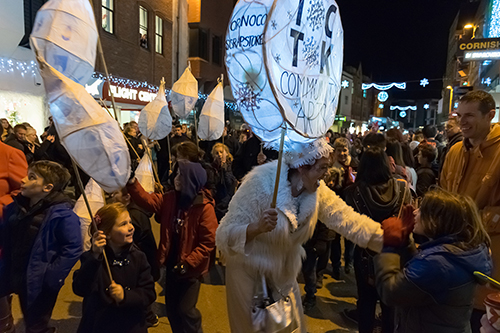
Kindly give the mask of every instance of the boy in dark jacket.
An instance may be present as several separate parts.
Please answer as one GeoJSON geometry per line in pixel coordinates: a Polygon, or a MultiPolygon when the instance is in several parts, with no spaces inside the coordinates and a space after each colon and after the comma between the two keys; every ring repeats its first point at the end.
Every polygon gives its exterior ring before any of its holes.
{"type": "Polygon", "coordinates": [[[417,177],[416,191],[418,196],[420,197],[424,196],[431,186],[436,184],[438,175],[433,167],[433,163],[437,157],[437,150],[434,146],[427,144],[421,144],[417,147],[419,151],[418,155],[418,161],[420,166],[417,169],[417,177]]]}
{"type": "Polygon", "coordinates": [[[79,219],[72,209],[72,202],[63,192],[70,178],[69,172],[58,163],[47,161],[39,161],[31,165],[28,170],[28,176],[21,181],[21,193],[14,198],[14,202],[4,208],[4,219],[0,227],[0,247],[2,251],[0,259],[0,297],[16,292],[19,296],[27,333],[38,332],[52,332],[48,325],[59,291],[71,269],[78,260],[82,251],[82,244],[79,219]]]}

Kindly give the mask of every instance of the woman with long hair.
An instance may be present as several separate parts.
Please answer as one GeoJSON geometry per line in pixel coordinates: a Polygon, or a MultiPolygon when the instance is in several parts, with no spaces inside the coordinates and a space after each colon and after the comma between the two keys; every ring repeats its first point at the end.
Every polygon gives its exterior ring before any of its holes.
{"type": "Polygon", "coordinates": [[[216,203],[215,210],[218,221],[220,221],[227,211],[229,203],[236,190],[237,181],[232,172],[232,168],[233,156],[231,155],[227,146],[221,143],[216,143],[213,147],[211,153],[213,160],[212,166],[214,171],[215,194],[214,198],[216,203]]]}
{"type": "Polygon", "coordinates": [[[8,136],[14,132],[12,127],[9,122],[6,118],[1,118],[0,120],[2,132],[1,135],[1,141],[4,142],[8,136]]]}
{"type": "MultiPolygon", "coordinates": [[[[345,202],[353,207],[355,211],[368,216],[379,223],[388,218],[397,214],[402,204],[411,202],[411,194],[405,181],[395,179],[391,173],[387,155],[382,148],[374,146],[366,149],[361,158],[355,183],[344,191],[345,202]]],[[[373,333],[376,306],[379,299],[375,284],[375,273],[373,267],[373,258],[376,252],[356,246],[354,253],[354,266],[358,292],[357,311],[359,333],[373,333]]],[[[393,310],[381,301],[382,317],[382,332],[393,332],[393,310]]],[[[353,314],[346,313],[350,318],[353,314]]]]}

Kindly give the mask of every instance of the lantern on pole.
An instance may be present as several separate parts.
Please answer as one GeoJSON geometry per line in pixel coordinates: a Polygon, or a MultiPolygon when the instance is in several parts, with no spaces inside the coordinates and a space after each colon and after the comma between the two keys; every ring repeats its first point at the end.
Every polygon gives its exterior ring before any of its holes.
{"type": "Polygon", "coordinates": [[[36,16],[33,30],[30,37],[32,48],[50,65],[65,76],[82,85],[86,83],[93,74],[95,62],[98,34],[91,4],[88,0],[50,0],[41,7],[36,16]]]}
{"type": "Polygon", "coordinates": [[[181,118],[187,118],[187,117],[193,109],[198,99],[198,82],[191,72],[191,68],[190,63],[181,77],[173,84],[170,96],[173,110],[181,118]]]}
{"type": "Polygon", "coordinates": [[[283,150],[294,150],[294,143],[310,143],[325,134],[334,121],[340,92],[343,60],[343,31],[338,6],[334,0],[240,0],[235,7],[228,27],[226,39],[226,65],[233,94],[245,120],[256,134],[269,146],[280,149],[275,190],[272,207],[276,199],[283,150]]]}
{"type": "Polygon", "coordinates": [[[218,81],[217,85],[208,97],[204,104],[200,115],[198,127],[198,136],[204,140],[217,140],[222,136],[224,129],[224,107],[223,84],[223,78],[221,77],[218,81]]]}
{"type": "Polygon", "coordinates": [[[172,126],[172,119],[165,96],[165,82],[163,77],[156,98],[145,106],[140,113],[138,121],[138,125],[141,132],[143,134],[149,139],[154,140],[160,140],[166,137],[171,132],[172,126]]]}
{"type": "Polygon", "coordinates": [[[337,4],[332,0],[313,0],[309,1],[297,0],[267,0],[261,1],[246,0],[238,2],[234,9],[228,28],[226,40],[226,65],[233,94],[245,120],[251,127],[254,133],[269,145],[275,147],[279,146],[281,129],[286,129],[284,149],[290,149],[293,142],[308,143],[325,134],[334,121],[340,91],[343,56],[343,31],[337,4]]]}
{"type": "Polygon", "coordinates": [[[74,82],[60,73],[42,59],[38,58],[42,75],[53,120],[62,143],[68,153],[81,169],[94,179],[106,192],[113,192],[126,186],[130,173],[130,159],[126,143],[118,124],[88,93],[83,86],[74,82]]]}
{"type": "Polygon", "coordinates": [[[92,221],[89,215],[84,198],[84,195],[86,196],[92,212],[96,212],[105,205],[105,200],[102,188],[91,178],[85,187],[84,194],[81,195],[76,202],[73,210],[80,220],[83,244],[83,250],[87,251],[91,249],[91,223],[92,221]]]}

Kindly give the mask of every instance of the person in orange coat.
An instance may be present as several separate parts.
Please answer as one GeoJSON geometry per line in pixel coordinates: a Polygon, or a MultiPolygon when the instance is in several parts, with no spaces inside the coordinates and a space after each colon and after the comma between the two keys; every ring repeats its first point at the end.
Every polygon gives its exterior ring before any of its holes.
{"type": "MultiPolygon", "coordinates": [[[[28,165],[26,159],[25,154],[20,150],[7,145],[0,141],[0,159],[3,161],[0,164],[0,223],[2,222],[3,212],[3,208],[13,202],[13,197],[20,189],[21,185],[21,181],[27,174],[28,165]]],[[[0,298],[0,332],[9,331],[13,326],[13,320],[10,309],[10,304],[7,297],[0,298]]]]}
{"type": "Polygon", "coordinates": [[[215,234],[218,224],[214,209],[215,203],[209,190],[204,188],[207,180],[207,174],[202,164],[179,159],[174,169],[174,183],[175,189],[162,195],[157,193],[148,194],[135,178],[130,181],[127,187],[133,201],[140,207],[156,214],[156,218],[161,224],[161,232],[158,256],[160,264],[166,266],[166,279],[165,294],[167,314],[173,332],[202,332],[201,325],[201,314],[196,307],[200,288],[200,279],[202,275],[208,272],[211,252],[215,249],[215,234]]]}
{"type": "Polygon", "coordinates": [[[13,202],[12,194],[14,194],[21,188],[21,181],[27,174],[28,165],[24,153],[19,150],[0,142],[0,156],[3,162],[0,165],[0,221],[3,215],[3,207],[13,202]]]}

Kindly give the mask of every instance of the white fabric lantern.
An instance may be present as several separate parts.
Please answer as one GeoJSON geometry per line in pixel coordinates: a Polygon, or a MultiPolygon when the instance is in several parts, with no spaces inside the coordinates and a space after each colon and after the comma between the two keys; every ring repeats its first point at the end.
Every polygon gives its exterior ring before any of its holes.
{"type": "Polygon", "coordinates": [[[153,171],[152,162],[150,158],[149,159],[149,154],[145,154],[141,160],[136,170],[135,171],[135,175],[138,181],[146,192],[150,193],[154,192],[155,186],[155,181],[153,171]]]}
{"type": "Polygon", "coordinates": [[[32,46],[44,60],[57,70],[74,81],[83,85],[89,80],[93,73],[95,63],[98,34],[92,8],[88,0],[51,0],[45,3],[37,13],[30,39],[32,46]]]}
{"type": "Polygon", "coordinates": [[[223,84],[221,80],[208,97],[203,106],[200,116],[198,126],[198,136],[204,140],[217,140],[222,136],[224,129],[224,107],[223,84]]]}
{"type": "Polygon", "coordinates": [[[182,118],[186,118],[190,113],[193,109],[198,99],[198,83],[196,79],[191,72],[190,66],[188,66],[181,77],[173,84],[170,96],[173,110],[178,116],[182,118]]]}
{"type": "Polygon", "coordinates": [[[267,20],[267,27],[264,37],[264,48],[266,65],[271,85],[283,113],[285,119],[291,127],[303,136],[314,138],[324,135],[334,121],[341,85],[341,80],[343,61],[343,30],[338,6],[334,0],[281,0],[275,2],[267,20]]]}
{"type": "MultiPolygon", "coordinates": [[[[82,194],[75,204],[74,208],[73,210],[80,220],[83,244],[83,251],[88,251],[91,247],[91,231],[92,231],[90,226],[92,221],[89,215],[88,209],[86,205],[82,194]]],[[[93,215],[95,215],[97,211],[105,205],[105,201],[102,188],[91,178],[85,187],[85,193],[91,209],[93,215]]]]}
{"type": "Polygon", "coordinates": [[[254,133],[274,148],[279,145],[281,128],[286,126],[285,147],[291,147],[293,142],[307,143],[324,134],[333,123],[340,86],[342,59],[342,31],[338,9],[334,1],[326,0],[303,1],[299,0],[241,0],[235,6],[228,28],[226,39],[226,65],[233,94],[245,120],[251,127],[254,133]],[[298,66],[293,60],[296,51],[300,51],[298,66]],[[323,42],[330,55],[321,54],[323,42]],[[316,42],[313,49],[316,53],[311,54],[309,47],[312,41],[316,42]],[[311,57],[315,56],[326,63],[316,63],[311,57]],[[327,37],[331,29],[335,30],[334,38],[327,37]],[[291,37],[292,30],[297,31],[298,37],[291,37]],[[299,21],[301,25],[297,28],[293,25],[299,21]],[[330,9],[335,6],[335,13],[330,9]],[[309,58],[305,59],[306,50],[309,58]],[[285,89],[290,85],[291,89],[285,89]]]}
{"type": "Polygon", "coordinates": [[[155,99],[144,107],[140,113],[138,123],[139,128],[142,134],[143,134],[148,138],[152,140],[160,140],[166,137],[171,132],[172,126],[172,119],[166,99],[165,94],[165,83],[163,79],[160,84],[159,91],[155,99]]]}
{"type": "Polygon", "coordinates": [[[253,132],[264,141],[271,141],[279,139],[283,120],[279,108],[268,81],[263,56],[262,40],[266,19],[273,0],[256,1],[252,0],[240,0],[235,6],[228,27],[226,39],[226,66],[233,95],[245,120],[251,127],[253,132]]]}
{"type": "Polygon", "coordinates": [[[88,93],[84,87],[70,80],[39,58],[41,71],[53,120],[62,143],[75,162],[107,192],[111,192],[123,188],[127,183],[130,173],[130,159],[126,143],[118,124],[88,93]]]}

